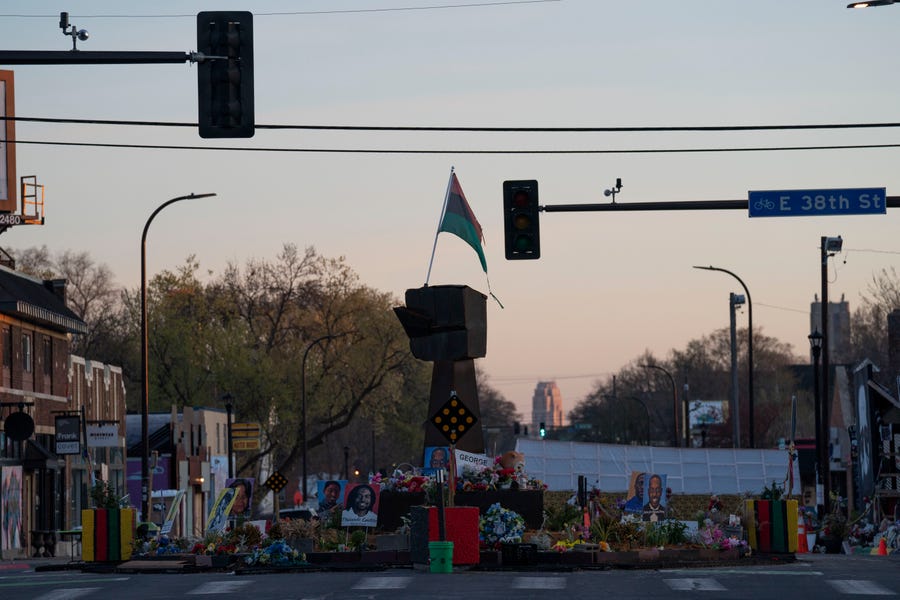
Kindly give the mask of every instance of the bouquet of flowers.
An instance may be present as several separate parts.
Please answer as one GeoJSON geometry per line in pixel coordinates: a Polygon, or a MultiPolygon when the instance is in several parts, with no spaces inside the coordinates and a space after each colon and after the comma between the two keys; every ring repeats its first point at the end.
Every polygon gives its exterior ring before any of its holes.
{"type": "Polygon", "coordinates": [[[495,547],[503,543],[518,543],[522,541],[522,536],[525,531],[525,522],[523,517],[514,511],[502,508],[499,503],[492,504],[480,519],[479,526],[479,539],[482,544],[488,547],[495,547]]]}
{"type": "Polygon", "coordinates": [[[256,548],[251,555],[245,557],[244,562],[250,566],[260,565],[277,566],[294,566],[306,564],[305,555],[292,548],[282,540],[277,540],[263,548],[256,548]]]}
{"type": "Polygon", "coordinates": [[[435,489],[436,483],[434,477],[396,470],[388,477],[383,477],[380,472],[375,474],[370,478],[370,482],[379,484],[382,491],[411,492],[430,492],[435,489]]]}

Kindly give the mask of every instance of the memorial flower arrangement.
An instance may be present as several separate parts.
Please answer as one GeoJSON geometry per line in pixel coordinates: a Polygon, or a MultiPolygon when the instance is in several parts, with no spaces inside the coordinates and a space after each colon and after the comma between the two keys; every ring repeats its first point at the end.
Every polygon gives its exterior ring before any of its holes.
{"type": "Polygon", "coordinates": [[[296,566],[306,564],[305,555],[287,544],[284,540],[275,540],[265,546],[255,549],[251,554],[244,558],[244,563],[249,566],[276,566],[280,567],[291,566],[296,566]]]}
{"type": "Polygon", "coordinates": [[[462,475],[456,479],[456,490],[464,492],[504,489],[533,490],[546,490],[547,486],[541,480],[528,476],[524,469],[524,464],[520,463],[513,467],[504,464],[504,457],[498,456],[493,459],[493,465],[477,468],[467,466],[463,468],[462,475]]]}
{"type": "Polygon", "coordinates": [[[711,522],[707,522],[704,527],[700,528],[697,534],[697,542],[706,548],[711,549],[726,550],[734,548],[747,548],[746,541],[727,535],[720,526],[711,522]]]}
{"type": "Polygon", "coordinates": [[[382,491],[408,492],[430,492],[434,489],[436,484],[435,479],[431,476],[395,470],[392,475],[385,477],[379,472],[370,477],[370,483],[375,483],[380,485],[382,491]]]}
{"type": "Polygon", "coordinates": [[[525,530],[525,521],[523,517],[514,511],[502,508],[499,502],[491,505],[479,521],[479,539],[481,544],[486,547],[495,548],[504,543],[520,543],[525,530]]]}

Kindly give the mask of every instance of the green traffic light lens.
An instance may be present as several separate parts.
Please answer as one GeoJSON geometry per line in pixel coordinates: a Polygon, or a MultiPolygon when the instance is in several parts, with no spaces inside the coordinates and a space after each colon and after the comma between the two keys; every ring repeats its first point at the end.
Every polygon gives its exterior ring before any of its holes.
{"type": "Polygon", "coordinates": [[[530,236],[522,235],[517,235],[514,241],[514,247],[516,252],[529,252],[533,250],[533,241],[530,236]]]}

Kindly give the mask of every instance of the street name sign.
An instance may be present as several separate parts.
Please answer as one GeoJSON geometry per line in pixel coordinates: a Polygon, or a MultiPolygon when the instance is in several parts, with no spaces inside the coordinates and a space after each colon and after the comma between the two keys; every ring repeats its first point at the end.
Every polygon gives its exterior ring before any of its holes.
{"type": "Polygon", "coordinates": [[[241,422],[232,424],[232,434],[233,438],[248,437],[260,437],[260,423],[239,423],[241,422]]]}
{"type": "Polygon", "coordinates": [[[234,439],[232,443],[232,451],[251,451],[260,449],[260,442],[259,438],[240,438],[238,439],[234,439]]]}
{"type": "Polygon", "coordinates": [[[886,214],[886,188],[817,189],[754,191],[749,191],[749,217],[813,216],[886,214]]]}

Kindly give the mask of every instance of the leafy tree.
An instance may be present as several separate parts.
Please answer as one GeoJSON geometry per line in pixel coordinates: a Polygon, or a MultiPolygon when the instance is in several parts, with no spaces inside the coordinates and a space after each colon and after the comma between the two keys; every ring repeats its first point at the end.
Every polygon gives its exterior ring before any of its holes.
{"type": "Polygon", "coordinates": [[[890,389],[895,385],[892,381],[893,375],[888,368],[889,364],[887,328],[887,316],[894,310],[900,308],[900,279],[894,267],[875,273],[861,298],[861,305],[851,315],[850,354],[852,364],[857,364],[867,358],[881,368],[875,375],[876,380],[890,389]]]}
{"type": "Polygon", "coordinates": [[[497,455],[515,448],[516,438],[514,432],[514,427],[517,422],[521,422],[522,418],[513,402],[509,401],[497,390],[491,386],[489,377],[476,363],[476,372],[477,390],[481,419],[480,425],[485,434],[485,449],[487,453],[497,455]]]}

